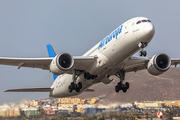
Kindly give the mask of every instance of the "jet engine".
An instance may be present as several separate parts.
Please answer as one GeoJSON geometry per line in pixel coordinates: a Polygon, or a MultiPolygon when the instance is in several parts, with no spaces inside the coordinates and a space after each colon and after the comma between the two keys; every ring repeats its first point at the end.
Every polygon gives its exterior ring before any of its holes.
{"type": "Polygon", "coordinates": [[[171,61],[168,55],[164,54],[157,54],[153,56],[148,63],[147,68],[148,72],[152,75],[155,75],[156,76],[161,74],[165,72],[169,69],[171,65],[171,61]]]}
{"type": "Polygon", "coordinates": [[[66,53],[63,53],[56,55],[54,59],[52,61],[50,65],[50,70],[53,74],[58,75],[63,74],[68,71],[72,68],[74,64],[74,60],[72,56],[70,54],[66,53]]]}

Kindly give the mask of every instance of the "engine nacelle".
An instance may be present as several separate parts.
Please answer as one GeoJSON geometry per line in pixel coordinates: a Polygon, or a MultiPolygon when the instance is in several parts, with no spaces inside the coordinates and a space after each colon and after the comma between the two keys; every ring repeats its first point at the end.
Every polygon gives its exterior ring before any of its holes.
{"type": "Polygon", "coordinates": [[[56,55],[54,59],[52,61],[50,65],[50,70],[53,74],[58,75],[63,74],[72,68],[74,64],[74,60],[72,56],[70,54],[66,53],[62,53],[57,55],[56,55]]]}
{"type": "Polygon", "coordinates": [[[163,73],[169,69],[171,65],[171,61],[168,55],[164,54],[156,54],[158,55],[154,55],[150,60],[148,63],[147,68],[148,72],[152,75],[156,75],[155,76],[159,75],[163,73]]]}

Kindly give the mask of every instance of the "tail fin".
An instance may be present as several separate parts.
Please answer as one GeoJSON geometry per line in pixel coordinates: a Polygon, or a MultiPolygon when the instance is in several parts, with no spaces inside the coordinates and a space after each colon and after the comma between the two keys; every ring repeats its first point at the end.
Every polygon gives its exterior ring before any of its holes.
{"type": "Polygon", "coordinates": [[[55,57],[56,55],[56,54],[53,48],[49,43],[47,46],[48,53],[50,58],[51,57],[55,57]]]}
{"type": "MultiPolygon", "coordinates": [[[[51,57],[55,57],[56,55],[56,54],[53,48],[49,43],[47,46],[48,53],[50,58],[51,57]]],[[[54,82],[58,76],[53,74],[54,82]]]]}

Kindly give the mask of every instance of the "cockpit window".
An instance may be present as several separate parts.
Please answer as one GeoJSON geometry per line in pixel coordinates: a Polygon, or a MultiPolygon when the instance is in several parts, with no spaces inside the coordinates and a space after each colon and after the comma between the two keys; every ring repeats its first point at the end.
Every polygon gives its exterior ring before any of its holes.
{"type": "Polygon", "coordinates": [[[135,24],[139,24],[145,22],[152,22],[149,20],[140,20],[135,24]]]}
{"type": "Polygon", "coordinates": [[[140,19],[136,24],[140,24],[141,23],[140,19]]]}
{"type": "Polygon", "coordinates": [[[147,22],[147,20],[142,20],[142,22],[147,22]]]}

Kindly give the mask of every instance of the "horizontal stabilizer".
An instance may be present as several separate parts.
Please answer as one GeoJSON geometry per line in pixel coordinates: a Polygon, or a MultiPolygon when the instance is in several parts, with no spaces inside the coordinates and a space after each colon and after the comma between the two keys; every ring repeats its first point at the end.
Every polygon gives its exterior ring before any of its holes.
{"type": "Polygon", "coordinates": [[[83,92],[92,92],[96,91],[92,89],[88,89],[83,92]]]}
{"type": "Polygon", "coordinates": [[[3,92],[50,92],[54,89],[52,88],[46,87],[48,88],[29,88],[15,89],[10,89],[3,92]]]}

